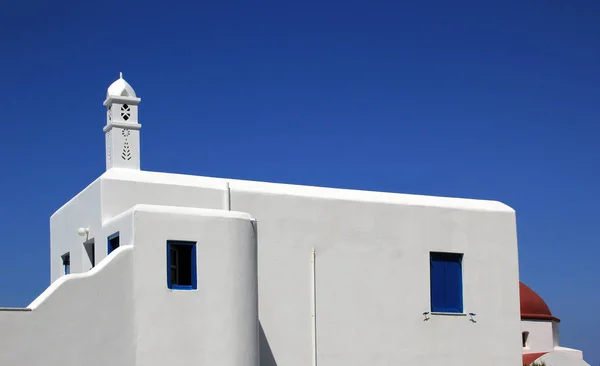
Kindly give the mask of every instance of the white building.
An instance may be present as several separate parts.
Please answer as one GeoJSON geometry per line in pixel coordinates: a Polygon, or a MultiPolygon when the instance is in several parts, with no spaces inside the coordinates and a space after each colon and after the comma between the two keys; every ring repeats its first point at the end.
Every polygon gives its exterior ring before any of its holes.
{"type": "Polygon", "coordinates": [[[559,343],[559,327],[560,319],[552,315],[550,309],[544,300],[534,291],[525,284],[520,283],[520,299],[522,327],[523,364],[529,364],[533,362],[543,362],[547,365],[552,366],[590,366],[583,359],[583,355],[582,351],[570,348],[561,347],[559,343]]]}
{"type": "Polygon", "coordinates": [[[78,366],[133,365],[304,366],[397,365],[502,366],[522,364],[522,351],[516,222],[514,210],[500,202],[299,186],[141,171],[140,166],[140,125],[138,121],[139,98],[122,76],[109,87],[106,100],[106,171],[51,216],[51,286],[26,308],[0,310],[0,365],[49,365],[78,366]]]}

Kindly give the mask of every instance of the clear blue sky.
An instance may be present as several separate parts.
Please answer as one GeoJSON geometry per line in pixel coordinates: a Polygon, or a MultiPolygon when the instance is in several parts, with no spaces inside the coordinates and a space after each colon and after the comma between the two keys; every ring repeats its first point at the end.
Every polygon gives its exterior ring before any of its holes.
{"type": "Polygon", "coordinates": [[[592,366],[600,364],[600,268],[599,215],[600,191],[600,2],[596,0],[552,1],[349,1],[257,2],[127,2],[5,2],[0,12],[1,127],[0,150],[3,172],[0,182],[1,205],[0,306],[25,306],[49,285],[49,215],[104,171],[104,92],[121,70],[141,98],[142,168],[148,170],[372,190],[492,199],[507,203],[517,210],[521,279],[543,296],[561,322],[562,344],[583,349],[592,366]]]}

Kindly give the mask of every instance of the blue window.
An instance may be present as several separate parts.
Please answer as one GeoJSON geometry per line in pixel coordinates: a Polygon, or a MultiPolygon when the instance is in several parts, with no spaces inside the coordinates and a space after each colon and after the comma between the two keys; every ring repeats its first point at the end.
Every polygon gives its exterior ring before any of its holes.
{"type": "Polygon", "coordinates": [[[108,237],[108,245],[107,254],[109,254],[113,251],[119,247],[120,243],[119,232],[113,234],[108,237]]]}
{"type": "Polygon", "coordinates": [[[63,274],[66,275],[70,274],[70,254],[68,251],[67,253],[61,256],[63,267],[63,274]]]}
{"type": "Polygon", "coordinates": [[[172,241],[167,241],[167,284],[169,289],[182,290],[197,290],[196,252],[196,242],[172,241]]]}
{"type": "Polygon", "coordinates": [[[462,273],[462,254],[432,252],[430,255],[430,279],[431,301],[431,312],[457,313],[463,313],[462,273]]]}

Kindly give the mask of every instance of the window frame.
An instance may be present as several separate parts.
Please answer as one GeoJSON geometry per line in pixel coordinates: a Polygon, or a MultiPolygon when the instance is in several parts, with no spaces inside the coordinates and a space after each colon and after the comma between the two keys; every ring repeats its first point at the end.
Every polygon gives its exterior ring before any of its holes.
{"type": "Polygon", "coordinates": [[[118,231],[112,234],[107,237],[107,255],[110,255],[112,252],[120,247],[120,234],[118,231]],[[116,238],[119,238],[119,243],[117,247],[113,247],[111,243],[112,240],[116,238]]]}
{"type": "Polygon", "coordinates": [[[464,291],[463,287],[464,277],[464,269],[463,265],[464,261],[464,253],[448,252],[432,251],[429,253],[430,271],[430,308],[432,313],[445,314],[464,315],[464,291]],[[446,263],[458,263],[459,268],[458,273],[458,282],[457,286],[454,290],[458,296],[458,302],[455,304],[450,304],[447,299],[447,296],[444,297],[443,305],[436,304],[434,293],[434,288],[439,289],[439,286],[444,286],[444,295],[445,295],[449,285],[449,280],[446,274],[447,267],[444,270],[443,284],[434,283],[435,279],[434,278],[434,261],[440,265],[448,266],[446,263]]]}
{"type": "Polygon", "coordinates": [[[63,270],[63,275],[69,275],[70,273],[70,252],[66,252],[65,254],[61,255],[61,259],[63,270]]]}
{"type": "Polygon", "coordinates": [[[168,240],[166,247],[166,261],[167,283],[167,287],[172,290],[197,290],[197,267],[196,242],[188,241],[172,240],[168,240]],[[190,272],[191,278],[190,285],[180,285],[172,283],[171,272],[172,266],[177,272],[177,266],[173,267],[171,263],[171,252],[172,246],[191,246],[191,251],[190,258],[191,264],[190,272]]]}
{"type": "Polygon", "coordinates": [[[529,336],[530,332],[528,331],[522,331],[522,344],[524,349],[529,349],[529,336]]]}

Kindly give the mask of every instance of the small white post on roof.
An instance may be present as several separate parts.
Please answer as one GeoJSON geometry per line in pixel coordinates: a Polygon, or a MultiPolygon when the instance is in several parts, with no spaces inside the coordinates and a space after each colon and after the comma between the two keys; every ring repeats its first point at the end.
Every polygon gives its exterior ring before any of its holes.
{"type": "Polygon", "coordinates": [[[131,85],[124,80],[121,72],[120,77],[110,85],[107,91],[107,95],[104,105],[107,109],[107,124],[104,128],[106,143],[106,169],[117,168],[140,169],[140,138],[139,134],[141,126],[138,122],[138,105],[142,99],[137,97],[135,92],[131,85]]]}

